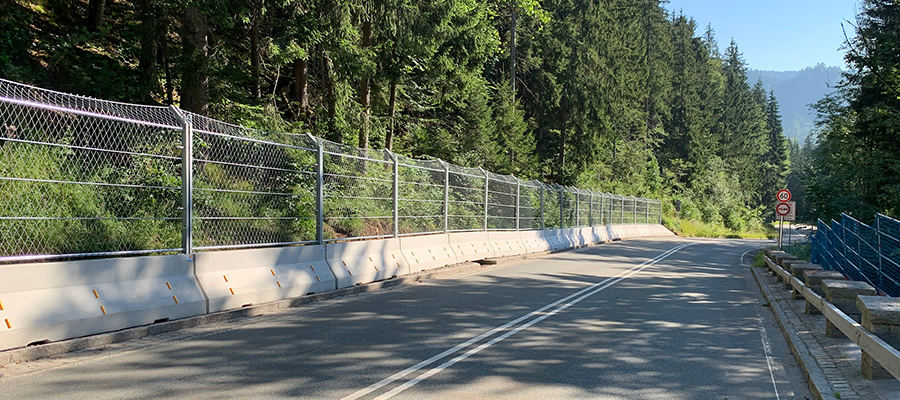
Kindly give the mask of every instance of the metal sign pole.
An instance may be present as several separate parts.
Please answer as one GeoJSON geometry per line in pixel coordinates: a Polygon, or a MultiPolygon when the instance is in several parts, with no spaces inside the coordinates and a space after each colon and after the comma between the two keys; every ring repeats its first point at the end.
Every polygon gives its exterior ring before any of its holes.
{"type": "Polygon", "coordinates": [[[783,228],[783,216],[779,216],[779,227],[778,246],[779,250],[782,250],[782,246],[783,228]]]}

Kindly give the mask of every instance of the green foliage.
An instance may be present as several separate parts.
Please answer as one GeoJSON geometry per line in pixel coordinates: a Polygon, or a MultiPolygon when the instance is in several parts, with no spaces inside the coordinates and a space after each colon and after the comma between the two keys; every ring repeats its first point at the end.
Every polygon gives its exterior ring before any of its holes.
{"type": "MultiPolygon", "coordinates": [[[[455,164],[556,183],[639,196],[679,198],[685,202],[683,217],[741,231],[757,228],[770,203],[768,189],[783,182],[786,154],[777,103],[746,84],[746,64],[733,42],[721,56],[711,27],[698,34],[695,22],[687,16],[670,14],[659,0],[529,0],[480,2],[475,0],[283,1],[226,2],[153,0],[113,2],[98,28],[82,26],[86,0],[73,1],[74,7],[45,7],[44,1],[2,0],[5,12],[0,18],[0,76],[46,87],[119,101],[178,104],[206,89],[208,116],[264,131],[308,133],[340,143],[357,144],[365,136],[370,147],[390,146],[393,152],[411,157],[439,158],[455,164]],[[200,12],[209,47],[198,59],[194,39],[185,30],[187,5],[200,12]],[[516,14],[516,92],[509,91],[513,10],[516,14]],[[198,73],[205,89],[186,83],[198,73]]],[[[348,199],[333,202],[348,218],[330,221],[329,235],[380,234],[391,227],[379,221],[360,222],[383,208],[375,202],[348,199]]],[[[225,214],[299,212],[282,205],[201,198],[201,204],[225,214]]],[[[308,237],[308,225],[259,227],[260,231],[281,232],[285,238],[308,237]]],[[[207,169],[210,178],[244,188],[252,186],[229,170],[207,169]]],[[[404,221],[400,231],[433,228],[433,222],[404,221]]],[[[332,189],[374,195],[372,187],[347,185],[332,189]]],[[[898,186],[887,186],[881,197],[900,190],[898,186]]],[[[476,222],[461,219],[457,224],[464,229],[476,222]]],[[[161,179],[145,170],[141,179],[161,179]]],[[[284,191],[297,188],[285,182],[284,191]]]]}

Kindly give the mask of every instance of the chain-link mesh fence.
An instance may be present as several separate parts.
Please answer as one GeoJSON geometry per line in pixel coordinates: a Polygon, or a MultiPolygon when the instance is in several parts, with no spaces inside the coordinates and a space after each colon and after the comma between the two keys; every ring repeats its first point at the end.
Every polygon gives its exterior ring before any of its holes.
{"type": "Polygon", "coordinates": [[[521,181],[519,189],[519,230],[525,230],[542,229],[542,183],[535,181],[521,181]]]}
{"type": "Polygon", "coordinates": [[[394,236],[394,161],[391,154],[384,150],[367,150],[324,140],[320,140],[323,151],[323,167],[324,241],[333,241],[350,238],[376,238],[394,236]]]}
{"type": "Polygon", "coordinates": [[[316,241],[316,177],[317,153],[315,140],[307,135],[282,134],[249,129],[189,113],[193,127],[193,248],[200,250],[311,243],[316,241]]]}
{"type": "Polygon", "coordinates": [[[505,175],[501,175],[487,172],[488,186],[488,213],[487,226],[489,230],[516,230],[516,220],[518,192],[516,177],[505,175]]]}
{"type": "Polygon", "coordinates": [[[40,258],[57,258],[63,255],[117,255],[172,252],[181,249],[181,157],[182,129],[171,109],[109,102],[34,88],[0,79],[0,259],[18,261],[40,258]]]}
{"type": "Polygon", "coordinates": [[[432,160],[417,160],[398,155],[398,203],[399,235],[421,234],[443,232],[444,226],[444,191],[446,172],[444,165],[440,161],[432,160]]]}
{"type": "Polygon", "coordinates": [[[0,262],[180,252],[303,244],[457,231],[551,229],[651,221],[657,200],[637,199],[548,184],[452,165],[435,160],[415,160],[383,150],[361,149],[301,134],[288,134],[250,129],[169,107],[155,107],[112,102],[40,89],[0,79],[0,262]]]}

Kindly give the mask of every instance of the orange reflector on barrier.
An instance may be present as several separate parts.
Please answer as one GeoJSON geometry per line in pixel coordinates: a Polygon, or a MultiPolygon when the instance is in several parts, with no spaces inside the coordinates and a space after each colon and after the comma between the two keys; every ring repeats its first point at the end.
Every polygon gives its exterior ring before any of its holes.
{"type": "Polygon", "coordinates": [[[175,296],[173,296],[173,298],[176,304],[177,304],[179,303],[177,297],[175,296]]]}
{"type": "Polygon", "coordinates": [[[168,282],[166,282],[166,284],[169,290],[172,290],[172,287],[170,283],[168,282]]]}
{"type": "Polygon", "coordinates": [[[97,290],[93,290],[93,295],[94,293],[95,298],[99,298],[99,296],[97,290]]]}
{"type": "Polygon", "coordinates": [[[103,314],[106,315],[107,313],[104,306],[100,306],[100,308],[103,314]]]}
{"type": "Polygon", "coordinates": [[[12,329],[11,324],[9,320],[10,319],[5,319],[5,323],[8,328],[8,329],[12,329]]]}

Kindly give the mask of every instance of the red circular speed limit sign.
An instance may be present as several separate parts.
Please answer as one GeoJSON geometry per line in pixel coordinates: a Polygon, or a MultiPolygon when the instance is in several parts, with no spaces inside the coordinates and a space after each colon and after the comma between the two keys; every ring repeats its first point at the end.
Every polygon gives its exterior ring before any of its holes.
{"type": "Polygon", "coordinates": [[[790,214],[791,209],[791,205],[785,203],[781,203],[776,206],[776,213],[781,216],[785,216],[789,214],[790,214]]]}
{"type": "Polygon", "coordinates": [[[783,189],[778,191],[776,196],[778,201],[781,202],[785,202],[790,201],[791,197],[791,192],[787,189],[783,189]]]}

